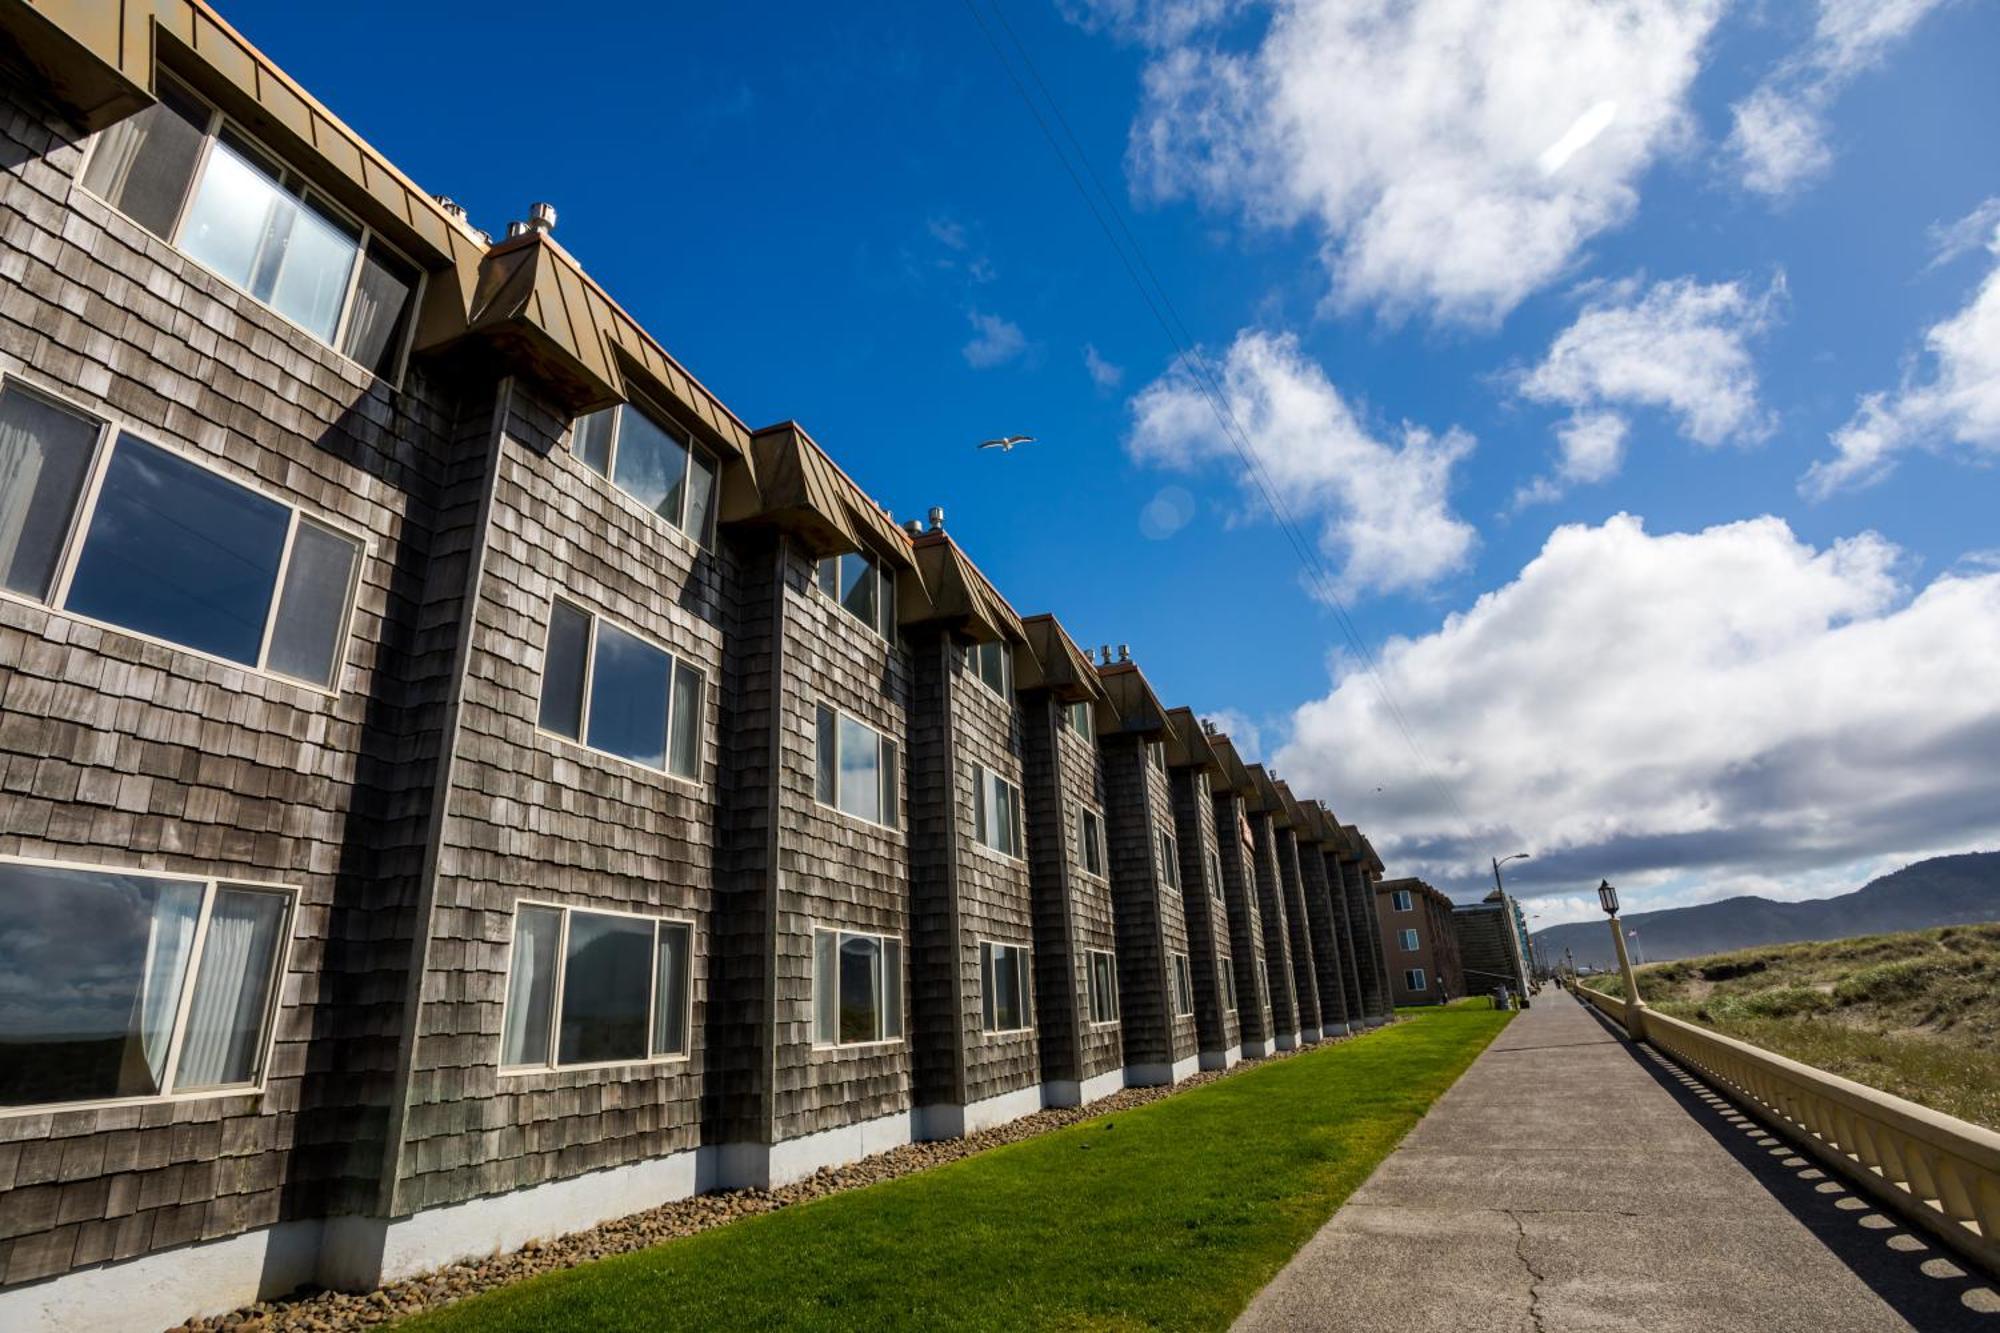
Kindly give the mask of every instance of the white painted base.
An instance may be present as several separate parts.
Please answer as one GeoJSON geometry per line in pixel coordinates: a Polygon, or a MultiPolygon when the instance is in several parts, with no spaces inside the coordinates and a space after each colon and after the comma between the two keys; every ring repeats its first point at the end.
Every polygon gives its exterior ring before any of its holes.
{"type": "Polygon", "coordinates": [[[1172,1063],[1161,1062],[1126,1065],[1124,1073],[1125,1086],[1136,1087],[1167,1086],[1178,1082],[1192,1075],[1199,1067],[1199,1056],[1192,1056],[1172,1063]]]}
{"type": "Polygon", "coordinates": [[[1035,1084],[966,1105],[936,1105],[916,1108],[914,1134],[920,1142],[960,1137],[1017,1119],[1043,1109],[1045,1104],[1043,1084],[1035,1084]]]}
{"type": "Polygon", "coordinates": [[[1123,1068],[1115,1068],[1084,1080],[1054,1080],[1043,1083],[1044,1102],[1048,1107],[1071,1107],[1087,1105],[1115,1093],[1125,1086],[1123,1068]]]}
{"type": "Polygon", "coordinates": [[[1273,1049],[1271,1044],[1264,1040],[1244,1040],[1239,1048],[1244,1059],[1261,1059],[1266,1058],[1271,1054],[1273,1049]]]}
{"type": "Polygon", "coordinates": [[[772,1189],[801,1180],[824,1167],[843,1165],[914,1142],[916,1113],[908,1110],[768,1145],[749,1143],[719,1145],[702,1150],[701,1190],[748,1188],[772,1189]]]}
{"type": "Polygon", "coordinates": [[[1223,1050],[1201,1052],[1198,1058],[1200,1069],[1205,1071],[1227,1069],[1239,1063],[1243,1057],[1241,1045],[1233,1045],[1223,1050]]]}
{"type": "Polygon", "coordinates": [[[1296,1033],[1288,1032],[1280,1032],[1275,1035],[1275,1044],[1278,1051],[1286,1051],[1295,1049],[1298,1044],[1298,1038],[1296,1033]]]}
{"type": "Polygon", "coordinates": [[[1320,1029],[1316,1026],[1302,1029],[1299,1035],[1300,1042],[1305,1045],[1316,1045],[1323,1038],[1320,1029]]]}
{"type": "Polygon", "coordinates": [[[1350,1023],[1341,1022],[1324,1025],[1322,1029],[1322,1034],[1327,1040],[1347,1035],[1353,1030],[1350,1023]]]}

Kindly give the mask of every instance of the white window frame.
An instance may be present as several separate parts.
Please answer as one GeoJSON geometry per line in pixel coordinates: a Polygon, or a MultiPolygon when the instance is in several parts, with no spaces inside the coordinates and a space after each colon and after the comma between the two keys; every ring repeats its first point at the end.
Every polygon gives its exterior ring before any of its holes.
{"type": "Polygon", "coordinates": [[[620,619],[593,610],[578,599],[558,593],[551,595],[551,608],[542,625],[542,671],[539,681],[546,681],[555,604],[560,602],[589,620],[582,674],[583,685],[577,737],[573,738],[543,726],[541,688],[537,689],[534,731],[563,745],[581,749],[600,758],[624,764],[648,774],[703,789],[706,770],[709,670],[620,619]],[[587,744],[599,621],[608,621],[617,629],[663,652],[669,658],[667,718],[662,767],[655,768],[640,761],[587,744]],[[689,777],[670,771],[675,707],[673,684],[675,674],[683,665],[697,674],[702,680],[701,717],[697,719],[697,776],[689,777]]]}
{"type": "Polygon", "coordinates": [[[1012,646],[1004,639],[990,641],[999,646],[1003,690],[997,690],[986,680],[977,663],[977,656],[987,645],[968,641],[961,644],[961,662],[962,672],[976,681],[991,694],[1009,704],[1013,703],[1015,678],[1012,646]]]}
{"type": "Polygon", "coordinates": [[[1178,842],[1173,834],[1162,828],[1156,831],[1156,848],[1160,866],[1159,879],[1167,889],[1176,890],[1180,889],[1180,869],[1178,863],[1178,842]]]}
{"type": "Polygon", "coordinates": [[[300,885],[225,875],[200,875],[121,865],[0,854],[0,863],[61,869],[83,873],[141,877],[205,885],[203,899],[192,939],[169,1044],[163,1058],[163,1091],[151,1095],[0,1107],[0,1120],[70,1111],[192,1102],[225,1097],[262,1097],[268,1090],[279,1012],[284,1006],[284,992],[300,908],[300,885]],[[279,895],[286,899],[286,908],[257,1051],[257,1077],[254,1082],[180,1092],[173,1089],[214,902],[224,887],[279,895]]]}
{"type": "Polygon", "coordinates": [[[1409,912],[1414,910],[1413,896],[1410,890],[1392,890],[1392,909],[1399,913],[1409,912]]]}
{"type": "Polygon", "coordinates": [[[691,1060],[694,1046],[693,1004],[694,998],[695,924],[691,918],[655,912],[562,903],[544,899],[516,898],[507,948],[507,964],[503,970],[501,1031],[496,1039],[495,1066],[501,1078],[668,1064],[691,1060]],[[684,1051],[637,1058],[567,1064],[559,1063],[563,995],[571,915],[581,913],[648,921],[655,925],[646,1025],[649,1052],[657,1019],[659,924],[683,927],[688,935],[687,999],[683,1015],[684,1051]],[[542,1064],[506,1065],[500,1063],[504,1049],[507,1007],[511,999],[513,944],[523,906],[555,911],[562,916],[555,949],[556,964],[550,1001],[549,1062],[542,1064]]]}
{"type": "Polygon", "coordinates": [[[1026,859],[1025,809],[1020,785],[997,772],[976,762],[969,765],[973,783],[974,815],[972,845],[979,852],[1010,862],[1020,862],[1026,859]],[[1012,851],[997,847],[979,838],[978,829],[982,811],[989,837],[995,828],[992,810],[986,805],[989,780],[1006,788],[1010,799],[1009,809],[1010,825],[1014,831],[1016,846],[1012,851]]]}
{"type": "Polygon", "coordinates": [[[1421,951],[1421,939],[1418,931],[1413,928],[1404,928],[1400,930],[1398,939],[1401,950],[1406,953],[1412,953],[1421,951]]]}
{"type": "Polygon", "coordinates": [[[898,741],[855,714],[825,700],[815,701],[811,717],[812,751],[811,775],[815,806],[865,828],[901,834],[905,807],[906,757],[902,746],[898,741]],[[845,718],[869,730],[877,739],[877,779],[880,783],[881,746],[885,744],[893,748],[896,755],[896,771],[894,787],[896,801],[895,822],[878,822],[845,810],[838,804],[843,771],[838,751],[839,731],[837,723],[839,718],[845,718]],[[819,741],[818,714],[821,708],[835,715],[834,800],[831,804],[820,799],[818,793],[819,741]]]}
{"type": "Polygon", "coordinates": [[[894,644],[897,626],[896,579],[883,559],[867,551],[858,551],[823,557],[814,563],[812,585],[820,597],[832,604],[844,615],[867,628],[885,643],[894,644]],[[873,625],[848,608],[837,590],[842,582],[839,561],[861,560],[870,566],[876,578],[877,615],[881,623],[873,625]],[[829,563],[833,563],[835,591],[831,592],[825,587],[823,571],[829,563]]]}
{"type": "Polygon", "coordinates": [[[1146,741],[1147,761],[1150,767],[1163,774],[1167,771],[1164,741],[1146,741]]]}
{"type": "Polygon", "coordinates": [[[1027,943],[980,937],[977,941],[980,957],[981,997],[981,1031],[988,1036],[1013,1036],[1034,1030],[1035,1024],[1033,948],[1027,943]],[[993,966],[991,950],[1006,949],[1022,957],[1020,984],[1023,1024],[1007,1028],[985,1026],[988,995],[987,986],[989,973],[993,966]]]}
{"type": "Polygon", "coordinates": [[[1195,1012],[1196,998],[1190,956],[1184,953],[1172,953],[1170,965],[1174,987],[1174,1017],[1192,1017],[1195,1012]]]}
{"type": "Polygon", "coordinates": [[[1094,724],[1094,705],[1088,698],[1060,705],[1059,719],[1061,723],[1060,729],[1087,745],[1095,746],[1094,724]],[[1089,730],[1079,728],[1076,723],[1078,709],[1083,710],[1083,716],[1092,721],[1089,730]]]}
{"type": "Polygon", "coordinates": [[[75,187],[169,248],[182,258],[362,372],[401,391],[429,277],[426,267],[412,259],[403,249],[338,202],[307,175],[186,80],[166,70],[161,76],[172,81],[190,100],[209,108],[209,120],[202,132],[202,142],[167,238],[159,237],[83,184],[88,174],[89,161],[104,140],[103,131],[93,135],[83,168],[76,173],[75,187]],[[281,168],[281,188],[301,187],[318,204],[357,230],[357,257],[342,297],[341,314],[331,339],[325,339],[196,259],[180,243],[181,233],[218,139],[225,128],[281,168]],[[364,259],[371,243],[378,243],[417,275],[410,297],[405,328],[395,357],[393,375],[381,375],[339,350],[349,326],[364,259]]]}
{"type": "Polygon", "coordinates": [[[1074,822],[1078,846],[1076,865],[1079,874],[1092,881],[1105,882],[1108,878],[1108,846],[1102,810],[1081,801],[1075,801],[1076,817],[1074,822]],[[1097,836],[1094,844],[1099,866],[1097,870],[1090,870],[1088,862],[1088,851],[1091,847],[1089,828],[1085,821],[1086,814],[1095,823],[1097,836]]]}
{"type": "Polygon", "coordinates": [[[1117,960],[1115,951],[1088,948],[1085,952],[1086,970],[1086,1010],[1087,1026],[1091,1029],[1100,1029],[1118,1025],[1121,1020],[1118,989],[1117,960]],[[1097,973],[1095,961],[1099,956],[1109,960],[1109,976],[1107,998],[1110,1017],[1102,1020],[1096,1017],[1097,1007],[1093,1002],[1097,973]]]}
{"type": "Polygon", "coordinates": [[[611,437],[607,445],[606,471],[600,473],[577,454],[581,424],[591,413],[571,419],[564,453],[570,462],[599,484],[609,488],[623,502],[669,532],[705,551],[714,549],[715,533],[719,522],[723,466],[720,456],[701,442],[694,431],[681,424],[680,416],[660,408],[651,396],[634,390],[628,400],[606,410],[613,413],[611,437]],[[654,419],[654,424],[684,443],[690,457],[683,474],[683,513],[684,517],[696,451],[707,457],[715,474],[715,489],[706,532],[697,535],[648,506],[614,480],[619,439],[622,433],[622,412],[633,409],[654,419]]]}
{"type": "Polygon", "coordinates": [[[220,468],[206,458],[126,426],[123,421],[90,409],[64,395],[18,375],[0,373],[0,391],[24,392],[60,410],[97,424],[97,434],[75,509],[61,546],[46,602],[0,586],[0,599],[32,606],[77,622],[335,700],[339,696],[352,645],[357,598],[364,571],[373,556],[373,544],[366,535],[321,515],[220,468]],[[150,633],[67,609],[66,602],[100,498],[104,477],[122,437],[127,435],[282,508],[290,514],[256,664],[248,664],[150,633]],[[305,522],[357,544],[358,553],[349,577],[335,656],[326,686],[266,667],[298,529],[305,522]]]}
{"type": "Polygon", "coordinates": [[[1224,1013],[1233,1013],[1238,1012],[1232,957],[1224,955],[1218,958],[1218,979],[1224,1013]]]}
{"type": "Polygon", "coordinates": [[[808,934],[810,953],[808,1004],[808,1023],[811,1050],[849,1053],[901,1045],[908,1041],[908,946],[904,937],[897,933],[862,930],[815,922],[808,934]],[[865,938],[877,941],[884,959],[881,975],[881,993],[877,996],[879,1024],[885,1027],[889,1011],[887,996],[889,969],[886,962],[888,942],[897,944],[898,995],[901,999],[897,1034],[864,1041],[845,1042],[820,1040],[818,1034],[818,937],[821,933],[835,935],[835,997],[838,1004],[838,971],[841,943],[848,938],[865,938]]]}
{"type": "Polygon", "coordinates": [[[1225,901],[1225,891],[1223,882],[1221,861],[1217,850],[1210,847],[1207,851],[1208,866],[1211,876],[1211,895],[1216,902],[1225,901]]]}
{"type": "Polygon", "coordinates": [[[1405,975],[1405,988],[1412,993],[1427,993],[1428,989],[1426,971],[1421,967],[1406,969],[1405,975]]]}

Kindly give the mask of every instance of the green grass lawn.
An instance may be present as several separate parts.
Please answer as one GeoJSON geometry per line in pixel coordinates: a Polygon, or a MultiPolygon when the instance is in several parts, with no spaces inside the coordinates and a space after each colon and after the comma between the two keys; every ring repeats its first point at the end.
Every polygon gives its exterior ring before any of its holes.
{"type": "Polygon", "coordinates": [[[532,1279],[412,1320],[411,1331],[719,1328],[1223,1328],[1332,1213],[1512,1017],[1489,1010],[1452,1007],[1424,1012],[1375,1032],[1152,1103],[908,1177],[749,1219],[647,1250],[532,1279]]]}

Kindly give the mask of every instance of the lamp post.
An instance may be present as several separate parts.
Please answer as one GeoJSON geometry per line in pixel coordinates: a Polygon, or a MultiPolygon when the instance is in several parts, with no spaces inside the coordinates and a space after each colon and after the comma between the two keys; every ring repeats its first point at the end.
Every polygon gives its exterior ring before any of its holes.
{"type": "MultiPolygon", "coordinates": [[[[1490,858],[1502,912],[1511,912],[1511,905],[1506,894],[1499,866],[1517,859],[1529,859],[1530,854],[1524,852],[1511,855],[1506,858],[1490,858]]],[[[1534,968],[1533,947],[1531,938],[1525,938],[1525,934],[1521,942],[1526,969],[1531,976],[1534,968]]],[[[1527,978],[1523,977],[1520,981],[1524,1001],[1526,997],[1527,978]]]]}
{"type": "Polygon", "coordinates": [[[1618,891],[1606,880],[1601,880],[1598,892],[1601,906],[1608,916],[1617,958],[1621,968],[1626,994],[1626,1025],[1630,1036],[1636,1041],[1643,1037],[1642,1003],[1637,986],[1636,978],[1626,945],[1624,933],[1618,916],[1619,906],[1618,891]]]}

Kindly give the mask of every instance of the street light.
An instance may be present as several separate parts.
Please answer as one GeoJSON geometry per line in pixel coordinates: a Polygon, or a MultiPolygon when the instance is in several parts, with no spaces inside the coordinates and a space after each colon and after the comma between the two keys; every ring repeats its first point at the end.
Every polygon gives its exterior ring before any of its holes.
{"type": "Polygon", "coordinates": [[[1617,890],[1606,880],[1601,880],[1598,890],[1600,904],[1607,915],[1624,982],[1626,997],[1626,1024],[1629,1033],[1635,1041],[1643,1037],[1642,1003],[1627,948],[1624,933],[1618,917],[1619,897],[1617,890]]]}
{"type": "MultiPolygon", "coordinates": [[[[1506,858],[1492,859],[1492,868],[1501,903],[1501,909],[1504,914],[1509,908],[1500,872],[1500,865],[1519,859],[1529,859],[1530,854],[1523,852],[1511,855],[1506,858]]],[[[1534,970],[1534,946],[1531,938],[1525,938],[1520,942],[1527,956],[1525,961],[1530,975],[1534,970]]]]}
{"type": "Polygon", "coordinates": [[[1606,880],[1601,880],[1600,885],[1597,890],[1602,910],[1611,916],[1615,917],[1619,910],[1619,899],[1617,890],[1606,880]]]}

